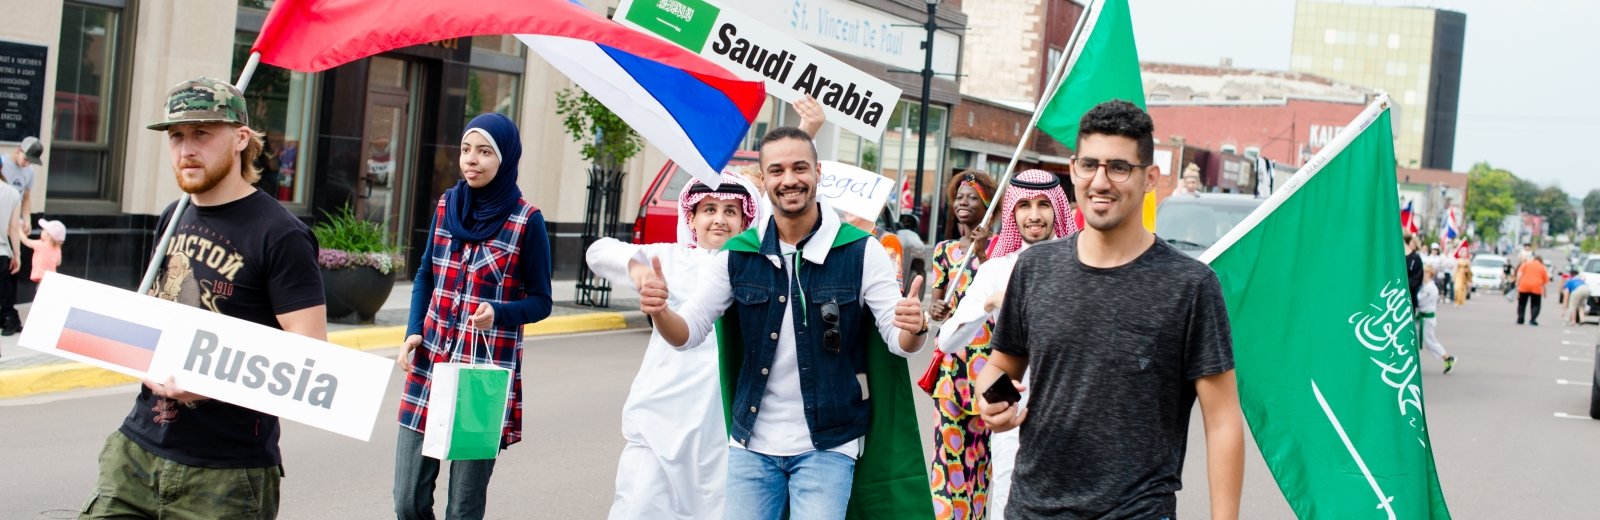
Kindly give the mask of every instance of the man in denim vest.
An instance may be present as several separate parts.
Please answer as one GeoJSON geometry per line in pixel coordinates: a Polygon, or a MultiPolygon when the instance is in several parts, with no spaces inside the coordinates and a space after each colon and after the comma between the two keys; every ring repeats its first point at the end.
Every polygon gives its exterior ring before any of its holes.
{"type": "MultiPolygon", "coordinates": [[[[641,309],[652,317],[662,337],[674,346],[699,345],[726,310],[728,318],[715,326],[727,341],[722,344],[730,449],[727,517],[776,520],[788,504],[790,518],[841,518],[868,505],[849,503],[858,465],[865,443],[869,422],[879,405],[909,394],[909,378],[899,358],[899,381],[890,384],[894,371],[877,372],[884,350],[902,358],[923,347],[928,323],[920,301],[921,277],[911,282],[910,297],[901,297],[893,265],[882,245],[854,227],[842,225],[834,211],[815,197],[820,174],[815,148],[807,133],[785,126],[768,133],[760,143],[760,159],[765,187],[773,206],[773,217],[731,240],[717,259],[728,268],[708,270],[703,284],[677,312],[666,307],[668,288],[659,275],[641,287],[641,309]],[[868,373],[889,375],[869,386],[868,373]]],[[[894,512],[923,511],[923,517],[932,515],[925,485],[919,485],[922,494],[894,512]]]]}

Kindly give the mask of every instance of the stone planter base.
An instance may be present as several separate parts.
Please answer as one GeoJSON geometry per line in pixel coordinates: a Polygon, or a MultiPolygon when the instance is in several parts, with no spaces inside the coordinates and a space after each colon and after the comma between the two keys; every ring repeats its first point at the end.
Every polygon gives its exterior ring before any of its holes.
{"type": "Polygon", "coordinates": [[[330,322],[349,324],[371,324],[392,290],[395,283],[391,276],[380,273],[377,269],[369,267],[354,267],[331,270],[322,268],[326,302],[327,315],[330,322]]]}

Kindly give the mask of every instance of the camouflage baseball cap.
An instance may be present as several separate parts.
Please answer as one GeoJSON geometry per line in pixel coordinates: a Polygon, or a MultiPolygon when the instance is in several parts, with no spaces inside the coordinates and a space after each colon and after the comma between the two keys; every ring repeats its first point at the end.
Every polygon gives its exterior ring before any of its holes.
{"type": "Polygon", "coordinates": [[[229,82],[213,78],[203,77],[179,83],[169,90],[165,120],[146,127],[153,130],[164,130],[171,125],[185,123],[206,123],[211,122],[239,124],[249,126],[246,104],[243,94],[229,82]]]}

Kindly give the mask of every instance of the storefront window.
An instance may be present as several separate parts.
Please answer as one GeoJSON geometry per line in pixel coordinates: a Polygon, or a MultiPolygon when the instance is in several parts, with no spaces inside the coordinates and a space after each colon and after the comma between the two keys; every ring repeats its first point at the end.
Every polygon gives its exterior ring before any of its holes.
{"type": "Polygon", "coordinates": [[[46,193],[50,197],[111,200],[115,187],[111,174],[111,150],[109,145],[114,113],[114,89],[120,27],[120,11],[113,9],[68,3],[64,6],[56,83],[53,138],[51,144],[50,180],[46,193]]]}
{"type": "Polygon", "coordinates": [[[479,69],[469,69],[467,83],[466,105],[464,115],[463,127],[474,117],[481,114],[492,112],[503,114],[515,121],[519,120],[517,111],[518,89],[518,75],[490,71],[479,69]]]}
{"type": "MultiPolygon", "coordinates": [[[[311,161],[308,148],[312,143],[315,106],[313,101],[315,76],[260,63],[245,90],[251,128],[266,134],[266,142],[259,164],[263,175],[257,186],[282,202],[302,205],[307,201],[311,161]]],[[[257,35],[251,32],[240,32],[236,34],[231,79],[237,79],[249,57],[250,49],[257,35]]]]}
{"type": "Polygon", "coordinates": [[[480,35],[472,37],[472,45],[474,50],[481,50],[514,56],[522,56],[526,47],[521,41],[511,35],[480,35]]]}

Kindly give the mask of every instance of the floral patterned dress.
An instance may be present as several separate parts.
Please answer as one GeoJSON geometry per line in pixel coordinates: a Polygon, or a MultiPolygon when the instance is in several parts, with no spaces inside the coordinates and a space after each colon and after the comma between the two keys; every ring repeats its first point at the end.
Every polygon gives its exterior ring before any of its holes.
{"type": "MultiPolygon", "coordinates": [[[[990,475],[988,446],[989,432],[978,415],[974,386],[970,379],[979,374],[988,360],[991,329],[988,324],[966,349],[957,354],[944,357],[933,393],[937,418],[930,483],[937,519],[981,519],[985,517],[990,475]]],[[[957,240],[948,240],[936,244],[932,259],[935,275],[934,288],[943,287],[956,292],[952,307],[959,304],[977,268],[976,263],[958,281],[951,278],[959,275],[966,257],[957,240]]]]}

